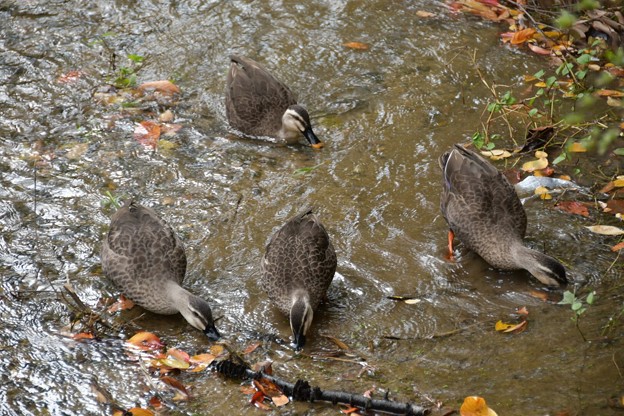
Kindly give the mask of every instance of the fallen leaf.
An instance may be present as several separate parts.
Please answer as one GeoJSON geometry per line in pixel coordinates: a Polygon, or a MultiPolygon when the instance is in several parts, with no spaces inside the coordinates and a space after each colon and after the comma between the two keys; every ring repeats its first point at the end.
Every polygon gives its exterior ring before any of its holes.
{"type": "Polygon", "coordinates": [[[262,372],[268,375],[272,375],[272,361],[269,360],[265,360],[260,362],[254,363],[252,367],[253,371],[258,372],[262,372]]]}
{"type": "Polygon", "coordinates": [[[551,167],[549,166],[544,169],[534,171],[534,176],[541,177],[549,177],[553,175],[554,173],[554,169],[551,167]]]}
{"type": "Polygon", "coordinates": [[[149,405],[155,409],[159,410],[159,409],[163,408],[163,405],[161,399],[157,396],[151,396],[153,397],[149,399],[149,405]]]}
{"type": "Polygon", "coordinates": [[[616,252],[620,250],[624,249],[624,241],[621,242],[611,247],[611,250],[614,252],[616,252]]]}
{"type": "Polygon", "coordinates": [[[580,202],[576,201],[559,201],[554,207],[558,209],[572,214],[580,215],[585,217],[589,217],[589,211],[586,205],[580,202]]]}
{"type": "Polygon", "coordinates": [[[158,362],[165,366],[176,369],[185,370],[190,367],[190,358],[188,354],[180,350],[173,348],[169,348],[171,349],[167,350],[166,357],[158,360],[158,362]]]}
{"type": "Polygon", "coordinates": [[[216,358],[213,354],[203,353],[205,354],[200,354],[190,357],[189,361],[193,366],[192,368],[187,371],[193,372],[197,372],[205,370],[216,358]]]}
{"type": "Polygon", "coordinates": [[[74,334],[72,337],[72,339],[77,340],[93,339],[96,337],[91,333],[86,332],[82,332],[80,333],[74,334]]]}
{"type": "Polygon", "coordinates": [[[256,393],[257,391],[253,386],[249,385],[245,386],[242,386],[240,387],[240,391],[244,394],[250,394],[252,395],[256,393]]]}
{"type": "Polygon", "coordinates": [[[114,313],[118,311],[127,310],[131,309],[135,305],[133,301],[127,298],[122,294],[121,296],[120,294],[119,300],[110,306],[107,310],[110,313],[114,313]]]}
{"type": "Polygon", "coordinates": [[[513,33],[513,35],[510,40],[510,44],[516,45],[524,43],[531,39],[534,34],[535,34],[536,30],[533,28],[528,28],[513,33]]]}
{"type": "Polygon", "coordinates": [[[522,170],[528,172],[532,172],[536,170],[540,170],[545,168],[548,166],[548,162],[547,158],[537,158],[539,159],[527,162],[525,162],[522,166],[522,170]]]}
{"type": "Polygon", "coordinates": [[[371,47],[368,44],[359,42],[347,42],[342,45],[348,48],[365,51],[363,50],[367,50],[371,47]]]}
{"type": "Polygon", "coordinates": [[[527,308],[525,306],[521,307],[516,309],[516,313],[521,315],[528,316],[529,313],[527,308]]]}
{"type": "Polygon", "coordinates": [[[223,345],[219,344],[214,344],[216,345],[212,345],[210,349],[210,353],[216,357],[218,357],[226,353],[224,348],[223,345]]]}
{"type": "Polygon", "coordinates": [[[146,120],[141,122],[136,125],[134,132],[134,139],[140,143],[146,146],[153,147],[151,148],[156,149],[161,132],[161,128],[160,124],[155,122],[146,120]]]}
{"type": "Polygon", "coordinates": [[[608,96],[607,99],[607,105],[613,107],[621,108],[624,107],[624,100],[618,99],[608,96]]]}
{"type": "Polygon", "coordinates": [[[175,94],[180,93],[179,87],[174,84],[170,81],[166,80],[156,81],[146,82],[140,85],[137,89],[143,92],[147,90],[154,90],[164,94],[172,95],[175,94]]]}
{"type": "Polygon", "coordinates": [[[270,381],[265,378],[261,378],[258,380],[253,380],[253,385],[266,396],[270,397],[274,397],[282,395],[283,393],[276,384],[270,381]]]}
{"type": "Polygon", "coordinates": [[[486,401],[482,397],[476,396],[470,396],[465,398],[460,409],[460,416],[497,416],[496,412],[491,409],[487,406],[486,401]]]}
{"type": "Polygon", "coordinates": [[[187,390],[183,384],[178,380],[170,376],[162,376],[160,379],[162,382],[168,385],[175,390],[176,394],[173,400],[176,401],[181,401],[188,400],[189,394],[187,390]]]}
{"type": "Polygon", "coordinates": [[[337,346],[341,349],[344,350],[348,350],[350,349],[347,344],[346,344],[340,340],[332,336],[326,335],[321,335],[324,337],[330,340],[337,346]]]}
{"type": "Polygon", "coordinates": [[[265,396],[261,391],[257,391],[252,397],[250,401],[250,403],[261,409],[266,411],[270,410],[270,407],[264,403],[263,403],[265,396]]]}
{"type": "Polygon", "coordinates": [[[404,303],[409,304],[416,304],[421,302],[423,300],[414,298],[412,299],[406,299],[404,302],[404,303]]]}
{"type": "Polygon", "coordinates": [[[616,180],[613,181],[614,186],[617,187],[624,187],[624,175],[621,175],[616,177],[616,180]]]}
{"type": "Polygon", "coordinates": [[[289,403],[289,400],[287,396],[283,394],[281,395],[270,398],[277,407],[283,406],[289,403]]]}
{"type": "Polygon", "coordinates": [[[624,200],[620,200],[612,199],[608,201],[607,200],[606,206],[604,210],[605,212],[609,212],[613,214],[624,214],[624,200]]]}
{"type": "Polygon", "coordinates": [[[585,152],[587,151],[587,147],[582,143],[578,142],[572,142],[568,147],[568,151],[576,153],[580,153],[585,152]]]}
{"type": "Polygon", "coordinates": [[[157,336],[152,333],[143,331],[139,332],[130,338],[127,342],[132,345],[142,350],[157,350],[163,347],[164,345],[157,336]]]}
{"type": "Polygon", "coordinates": [[[172,111],[168,109],[169,110],[167,110],[160,114],[158,118],[159,122],[164,123],[169,123],[174,119],[174,115],[172,111]]]}
{"type": "Polygon", "coordinates": [[[125,412],[119,413],[124,416],[130,415],[135,416],[154,416],[154,412],[150,410],[137,407],[136,407],[129,409],[125,412]]]}
{"type": "Polygon", "coordinates": [[[357,413],[360,409],[356,407],[351,406],[349,407],[341,410],[342,413],[347,414],[357,415],[359,413],[357,413]]]}
{"type": "Polygon", "coordinates": [[[586,226],[589,230],[595,233],[603,235],[615,236],[620,235],[624,235],[624,229],[619,228],[614,226],[604,225],[596,225],[592,226],[586,226]]]}
{"type": "Polygon", "coordinates": [[[530,50],[537,54],[547,56],[547,55],[551,55],[551,51],[547,49],[541,47],[533,43],[526,43],[530,50]]]}
{"type": "Polygon", "coordinates": [[[362,394],[363,396],[368,398],[372,398],[372,394],[374,393],[375,389],[374,385],[373,387],[367,390],[362,394]]]}
{"type": "Polygon", "coordinates": [[[419,11],[416,12],[416,15],[420,17],[426,18],[433,17],[434,15],[434,13],[419,10],[419,11]]]}
{"type": "Polygon", "coordinates": [[[66,73],[58,77],[57,80],[58,83],[65,84],[72,83],[78,80],[83,74],[81,71],[74,70],[66,73]]]}
{"type": "Polygon", "coordinates": [[[500,320],[495,323],[495,330],[500,332],[511,333],[518,333],[523,332],[526,328],[528,321],[524,320],[517,324],[511,324],[505,323],[500,320]]]}
{"type": "Polygon", "coordinates": [[[512,155],[509,151],[500,149],[492,149],[494,150],[482,151],[481,150],[481,154],[493,160],[498,160],[510,157],[512,155]]]}
{"type": "Polygon", "coordinates": [[[596,91],[597,96],[612,97],[624,97],[624,92],[622,91],[616,90],[603,89],[596,91]]]}
{"type": "Polygon", "coordinates": [[[552,197],[549,193],[547,188],[543,186],[538,186],[535,190],[534,192],[535,194],[540,196],[540,198],[544,200],[548,200],[552,199],[552,197]]]}
{"type": "Polygon", "coordinates": [[[259,341],[258,343],[250,344],[243,352],[243,354],[249,354],[256,350],[261,344],[259,341]]]}

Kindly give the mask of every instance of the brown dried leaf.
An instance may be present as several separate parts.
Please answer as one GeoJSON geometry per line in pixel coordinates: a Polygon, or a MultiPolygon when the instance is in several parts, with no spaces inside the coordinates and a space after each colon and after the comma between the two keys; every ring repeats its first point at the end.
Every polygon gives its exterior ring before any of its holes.
{"type": "Polygon", "coordinates": [[[330,340],[337,346],[341,349],[344,350],[350,350],[349,346],[340,340],[332,336],[326,335],[321,335],[324,337],[330,340]]]}
{"type": "Polygon", "coordinates": [[[521,44],[526,42],[530,39],[532,38],[536,31],[534,28],[528,28],[513,33],[512,38],[511,36],[510,42],[511,44],[516,45],[521,44]]]}
{"type": "Polygon", "coordinates": [[[245,385],[247,386],[242,386],[241,385],[240,390],[243,394],[247,394],[252,395],[256,393],[257,391],[254,387],[250,385],[245,385]]]}
{"type": "Polygon", "coordinates": [[[614,97],[624,97],[624,92],[622,91],[616,90],[603,89],[596,91],[597,96],[614,97]]]}
{"type": "Polygon", "coordinates": [[[618,227],[606,225],[595,225],[593,226],[588,226],[584,227],[587,228],[594,233],[602,235],[615,236],[620,235],[624,235],[624,229],[622,229],[618,227]]]}
{"type": "Polygon", "coordinates": [[[162,382],[168,385],[176,391],[176,397],[174,397],[174,400],[181,400],[188,400],[189,394],[185,386],[178,380],[173,377],[169,376],[162,376],[160,379],[162,382]],[[180,397],[177,395],[180,394],[180,397]]]}
{"type": "Polygon", "coordinates": [[[136,125],[134,132],[134,139],[140,143],[146,146],[153,147],[151,148],[156,149],[161,132],[161,128],[160,124],[152,121],[145,120],[136,125]]]}
{"type": "Polygon", "coordinates": [[[180,93],[180,89],[176,85],[171,82],[167,80],[156,81],[146,82],[140,85],[137,89],[142,92],[149,90],[154,90],[159,92],[163,94],[171,95],[175,94],[180,93]]]}
{"type": "Polygon", "coordinates": [[[150,410],[136,407],[128,410],[124,413],[122,414],[125,416],[129,414],[133,416],[154,416],[154,412],[150,410]]]}
{"type": "Polygon", "coordinates": [[[611,247],[611,250],[614,252],[616,252],[620,250],[624,249],[624,241],[621,242],[611,247]]]}
{"type": "Polygon", "coordinates": [[[369,49],[370,47],[368,44],[360,42],[347,42],[342,45],[344,46],[351,49],[360,50],[364,51],[369,49]]]}
{"type": "Polygon", "coordinates": [[[612,199],[608,201],[607,201],[606,205],[605,212],[609,212],[615,215],[616,214],[624,214],[624,200],[618,199],[620,200],[612,199]]]}
{"type": "Polygon", "coordinates": [[[547,49],[541,47],[533,43],[526,43],[530,50],[537,54],[547,56],[551,54],[551,51],[547,49]]]}
{"type": "Polygon", "coordinates": [[[96,337],[91,333],[83,332],[81,333],[75,334],[71,337],[75,340],[82,340],[89,339],[93,339],[96,337]]]}
{"type": "Polygon", "coordinates": [[[287,396],[283,394],[281,395],[270,398],[277,407],[283,406],[289,403],[289,400],[287,396]]]}
{"type": "Polygon", "coordinates": [[[589,212],[588,207],[584,204],[580,202],[576,201],[559,201],[554,207],[558,209],[572,214],[580,215],[585,217],[589,217],[589,212]]]}
{"type": "Polygon", "coordinates": [[[243,354],[249,354],[256,350],[261,344],[262,343],[259,342],[251,344],[243,351],[243,354]]]}

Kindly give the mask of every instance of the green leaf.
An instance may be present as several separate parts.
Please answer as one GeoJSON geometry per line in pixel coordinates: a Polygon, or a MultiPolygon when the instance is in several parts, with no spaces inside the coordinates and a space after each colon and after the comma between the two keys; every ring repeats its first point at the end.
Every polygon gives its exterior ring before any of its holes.
{"type": "Polygon", "coordinates": [[[536,96],[542,96],[545,92],[543,88],[541,88],[536,91],[536,96]]]}
{"type": "Polygon", "coordinates": [[[537,108],[533,108],[528,112],[529,116],[533,117],[538,113],[538,109],[537,108]]]}
{"type": "Polygon", "coordinates": [[[577,58],[576,59],[577,63],[581,65],[585,65],[589,63],[591,61],[592,57],[591,55],[587,54],[583,54],[577,58]]]}
{"type": "Polygon", "coordinates": [[[587,304],[592,305],[595,299],[595,291],[593,291],[589,293],[586,300],[587,304]]]}
{"type": "Polygon", "coordinates": [[[476,147],[474,148],[481,149],[485,143],[485,139],[483,135],[479,132],[475,132],[472,136],[471,141],[472,139],[472,144],[476,147]]]}
{"type": "Polygon", "coordinates": [[[544,77],[545,71],[543,70],[541,70],[539,71],[533,75],[535,78],[542,79],[543,75],[544,77]]]}
{"type": "Polygon", "coordinates": [[[489,143],[485,145],[486,150],[491,150],[495,148],[495,144],[493,142],[489,142],[489,143]]]}
{"type": "Polygon", "coordinates": [[[619,156],[624,156],[624,148],[617,148],[613,150],[613,153],[619,156]]]}
{"type": "Polygon", "coordinates": [[[128,53],[127,58],[136,63],[141,63],[144,61],[144,57],[139,55],[133,54],[129,54],[128,53]]]}
{"type": "Polygon", "coordinates": [[[581,301],[576,300],[572,303],[571,308],[573,311],[577,311],[582,308],[583,305],[581,301]]]}
{"type": "Polygon", "coordinates": [[[580,70],[575,73],[575,74],[577,78],[581,80],[584,79],[588,71],[586,70],[580,70]]]}
{"type": "Polygon", "coordinates": [[[546,80],[546,84],[548,88],[550,88],[556,83],[557,79],[555,76],[551,76],[546,80]]]}
{"type": "Polygon", "coordinates": [[[568,304],[573,304],[576,298],[575,294],[569,291],[566,291],[563,293],[563,297],[562,300],[557,303],[563,305],[568,304]]]}
{"type": "Polygon", "coordinates": [[[563,10],[560,15],[555,21],[556,25],[561,29],[568,29],[572,27],[576,21],[577,20],[576,16],[565,10],[563,10]]]}
{"type": "Polygon", "coordinates": [[[558,164],[566,159],[566,154],[567,153],[563,152],[558,157],[553,160],[553,165],[557,165],[558,164]]]}

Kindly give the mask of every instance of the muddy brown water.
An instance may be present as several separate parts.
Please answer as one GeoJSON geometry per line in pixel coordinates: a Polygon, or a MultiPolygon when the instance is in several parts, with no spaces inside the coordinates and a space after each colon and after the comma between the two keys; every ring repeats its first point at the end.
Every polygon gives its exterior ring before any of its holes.
{"type": "MultiPolygon", "coordinates": [[[[92,388],[96,383],[124,407],[145,406],[160,384],[127,355],[122,342],[136,330],[129,327],[95,341],[77,342],[68,337],[74,316],[59,293],[68,281],[85,304],[100,311],[99,300],[119,294],[101,275],[98,252],[113,209],[102,204],[106,191],[150,205],[174,226],[186,243],[189,263],[186,285],[212,302],[224,340],[240,350],[257,341],[262,345],[248,357],[251,362],[272,359],[275,374],[292,381],[300,377],[325,388],[363,393],[374,385],[399,400],[429,405],[439,401],[457,409],[466,395],[482,395],[500,415],[547,415],[566,410],[575,415],[612,415],[607,399],[623,393],[623,326],[617,315],[622,309],[622,295],[615,289],[623,268],[609,248],[616,240],[591,235],[583,226],[594,223],[551,208],[553,203],[531,200],[525,204],[530,221],[527,244],[543,249],[564,262],[572,279],[600,295],[579,322],[587,343],[576,330],[569,307],[546,303],[530,294],[545,290],[524,272],[500,273],[461,247],[455,264],[444,260],[447,227],[439,213],[440,174],[436,158],[454,142],[466,142],[480,126],[480,115],[490,97],[473,68],[472,53],[491,81],[523,92],[522,76],[544,68],[543,60],[499,45],[498,28],[463,15],[452,15],[438,2],[276,1],[259,2],[153,1],[5,1],[0,4],[0,260],[0,415],[110,414],[111,408],[98,400],[92,388]],[[288,345],[289,329],[286,320],[269,304],[258,282],[260,257],[270,234],[304,205],[313,204],[333,239],[339,261],[328,301],[316,315],[304,356],[296,356],[288,345]],[[316,133],[327,145],[320,152],[304,146],[278,147],[257,141],[238,140],[229,135],[222,102],[228,54],[235,52],[257,58],[290,85],[310,111],[316,133]],[[138,117],[122,117],[119,106],[105,106],[93,99],[117,67],[129,64],[124,57],[131,53],[146,57],[137,80],[175,79],[183,94],[173,110],[182,130],[168,139],[176,146],[153,152],[132,139],[138,117]],[[494,322],[509,319],[517,306],[528,306],[529,328],[519,336],[495,333],[494,322]],[[337,348],[325,335],[339,338],[356,352],[351,362],[318,358],[337,348]],[[349,50],[342,45],[350,40],[370,44],[368,51],[349,50]],[[407,304],[386,299],[392,295],[414,296],[421,302],[407,304]],[[81,71],[76,82],[60,83],[57,79],[70,71],[81,71]],[[427,20],[416,16],[418,9],[436,14],[427,20]],[[299,169],[317,167],[304,175],[299,169]]],[[[178,377],[193,392],[191,401],[173,402],[164,390],[169,414],[254,414],[238,383],[204,371],[178,377]]],[[[205,351],[209,342],[179,317],[158,317],[136,308],[109,319],[154,332],[169,345],[192,353],[205,351]]],[[[273,413],[322,415],[337,414],[339,409],[325,404],[291,404],[273,413]]],[[[148,103],[156,114],[164,108],[148,103]]],[[[595,221],[608,221],[596,213],[595,221]]]]}

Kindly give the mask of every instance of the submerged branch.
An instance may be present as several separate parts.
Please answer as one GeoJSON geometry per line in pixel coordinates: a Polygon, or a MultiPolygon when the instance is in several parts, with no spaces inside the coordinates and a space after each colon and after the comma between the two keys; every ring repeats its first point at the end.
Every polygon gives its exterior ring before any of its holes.
{"type": "Polygon", "coordinates": [[[244,365],[237,364],[229,360],[223,360],[214,364],[213,367],[218,372],[228,377],[242,379],[252,379],[257,380],[263,378],[270,381],[280,388],[284,394],[296,401],[309,402],[321,401],[330,402],[333,404],[345,404],[367,410],[391,414],[417,416],[423,416],[428,414],[428,410],[422,407],[408,403],[401,403],[384,399],[372,399],[361,395],[338,391],[324,390],[318,387],[314,387],[304,380],[297,380],[294,384],[266,374],[262,372],[256,372],[244,365]]]}

